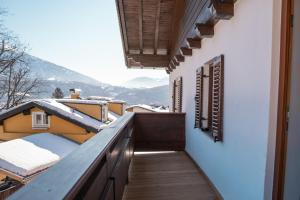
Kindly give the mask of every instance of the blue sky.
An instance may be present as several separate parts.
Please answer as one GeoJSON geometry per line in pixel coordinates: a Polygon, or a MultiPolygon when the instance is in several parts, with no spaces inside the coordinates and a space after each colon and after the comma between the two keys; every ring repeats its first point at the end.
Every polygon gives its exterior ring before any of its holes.
{"type": "Polygon", "coordinates": [[[125,65],[120,34],[117,14],[115,4],[115,0],[0,0],[0,4],[8,13],[4,19],[4,25],[16,34],[24,44],[28,45],[30,54],[90,76],[100,81],[116,85],[120,85],[125,81],[138,76],[163,77],[167,76],[164,70],[139,70],[127,69],[125,65]]]}

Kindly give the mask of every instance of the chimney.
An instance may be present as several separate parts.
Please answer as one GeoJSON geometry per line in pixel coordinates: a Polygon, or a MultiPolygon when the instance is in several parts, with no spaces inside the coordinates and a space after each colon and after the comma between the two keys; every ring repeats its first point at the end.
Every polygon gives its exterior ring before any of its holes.
{"type": "Polygon", "coordinates": [[[80,99],[80,91],[82,90],[78,89],[72,88],[70,89],[69,90],[70,94],[70,98],[73,99],[80,99]]]}

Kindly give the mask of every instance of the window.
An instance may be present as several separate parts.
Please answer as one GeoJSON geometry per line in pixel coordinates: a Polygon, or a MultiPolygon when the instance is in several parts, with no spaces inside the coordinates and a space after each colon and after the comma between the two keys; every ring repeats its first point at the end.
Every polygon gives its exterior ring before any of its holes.
{"type": "Polygon", "coordinates": [[[172,108],[173,112],[182,112],[182,96],[183,84],[182,77],[180,77],[175,80],[174,79],[173,86],[173,92],[172,99],[173,103],[172,108]]]}
{"type": "Polygon", "coordinates": [[[197,70],[196,75],[196,84],[195,107],[195,128],[199,128],[213,137],[215,141],[221,141],[223,134],[223,105],[224,83],[224,56],[222,55],[217,57],[216,57],[197,70]]]}
{"type": "Polygon", "coordinates": [[[32,115],[32,128],[39,129],[41,128],[44,129],[48,128],[50,124],[48,117],[48,115],[46,113],[42,112],[33,112],[32,115]]]}

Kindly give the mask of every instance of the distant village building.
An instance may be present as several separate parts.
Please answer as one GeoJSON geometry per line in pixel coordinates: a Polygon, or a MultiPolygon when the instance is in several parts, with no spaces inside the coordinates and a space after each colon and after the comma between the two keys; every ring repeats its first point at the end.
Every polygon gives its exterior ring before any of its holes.
{"type": "Polygon", "coordinates": [[[89,100],[93,100],[106,101],[108,104],[108,110],[122,116],[125,112],[126,108],[126,102],[121,100],[114,100],[114,99],[109,97],[95,96],[90,96],[85,99],[89,100]]]}
{"type": "Polygon", "coordinates": [[[165,108],[161,107],[156,107],[143,104],[139,104],[137,105],[133,105],[126,108],[126,111],[129,112],[169,112],[169,110],[165,108]]]}

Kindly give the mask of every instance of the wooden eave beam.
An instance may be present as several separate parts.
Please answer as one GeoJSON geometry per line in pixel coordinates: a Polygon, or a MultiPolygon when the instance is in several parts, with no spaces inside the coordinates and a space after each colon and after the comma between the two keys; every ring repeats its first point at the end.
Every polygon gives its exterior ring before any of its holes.
{"type": "Polygon", "coordinates": [[[140,63],[141,66],[148,67],[168,67],[169,63],[169,56],[165,55],[160,55],[142,54],[129,54],[127,55],[128,59],[133,59],[135,62],[140,63]]]}
{"type": "Polygon", "coordinates": [[[116,0],[117,4],[117,8],[119,12],[118,13],[119,21],[119,25],[122,37],[123,51],[125,59],[126,65],[129,66],[128,60],[126,59],[126,55],[128,52],[128,43],[127,32],[125,18],[124,9],[123,0],[116,0]]]}
{"type": "Polygon", "coordinates": [[[175,60],[176,58],[177,62],[184,62],[185,60],[184,56],[183,56],[179,54],[177,55],[175,55],[175,60]]]}
{"type": "Polygon", "coordinates": [[[171,66],[169,65],[168,64],[167,70],[170,72],[174,71],[173,70],[171,66]]]}
{"type": "Polygon", "coordinates": [[[157,0],[157,8],[156,12],[155,25],[155,31],[154,46],[154,52],[155,56],[157,54],[158,44],[159,30],[160,16],[161,4],[161,0],[157,0]]]}
{"type": "Polygon", "coordinates": [[[184,56],[192,56],[192,49],[186,47],[182,47],[181,46],[180,51],[183,57],[184,56]]]}
{"type": "Polygon", "coordinates": [[[171,59],[170,64],[171,69],[176,69],[176,67],[172,60],[171,59]]]}
{"type": "Polygon", "coordinates": [[[231,19],[234,15],[234,2],[222,2],[219,0],[211,0],[212,2],[211,8],[210,9],[213,16],[213,18],[221,20],[227,20],[231,19]]]}
{"type": "Polygon", "coordinates": [[[196,33],[198,37],[203,38],[212,38],[214,34],[214,25],[210,24],[196,24],[196,33]]]}
{"type": "Polygon", "coordinates": [[[187,38],[187,44],[189,48],[193,49],[197,49],[201,48],[201,39],[199,38],[187,38]]]}
{"type": "Polygon", "coordinates": [[[144,53],[143,52],[143,1],[141,0],[139,2],[139,12],[138,10],[139,16],[138,16],[139,18],[139,42],[140,54],[144,53]]]}
{"type": "Polygon", "coordinates": [[[172,61],[175,66],[180,66],[178,65],[181,63],[177,62],[177,60],[173,58],[172,61]]]}

